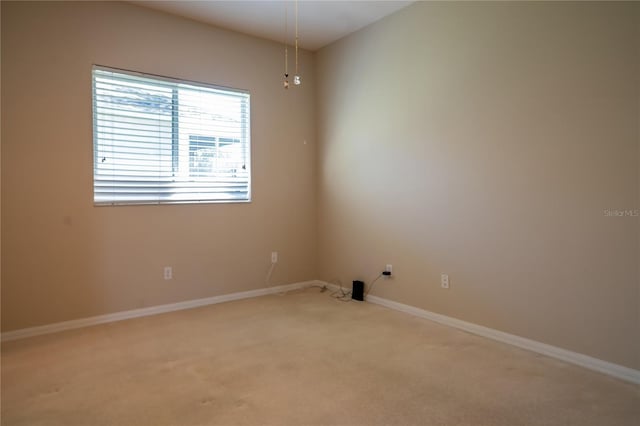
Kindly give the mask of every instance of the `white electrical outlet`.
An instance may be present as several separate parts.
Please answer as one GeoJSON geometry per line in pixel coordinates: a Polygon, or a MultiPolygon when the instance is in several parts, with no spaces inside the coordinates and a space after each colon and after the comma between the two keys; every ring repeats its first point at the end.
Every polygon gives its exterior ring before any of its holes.
{"type": "Polygon", "coordinates": [[[170,266],[166,266],[168,267],[164,267],[164,279],[167,280],[171,280],[172,278],[172,267],[170,266]]]}
{"type": "Polygon", "coordinates": [[[278,253],[277,251],[273,251],[271,254],[271,262],[273,263],[277,263],[278,261],[278,253]]]}
{"type": "Polygon", "coordinates": [[[393,273],[392,272],[392,264],[386,264],[385,268],[385,272],[393,273]]]}
{"type": "Polygon", "coordinates": [[[448,274],[443,274],[445,273],[441,274],[441,287],[445,289],[448,289],[449,287],[449,278],[448,274]]]}

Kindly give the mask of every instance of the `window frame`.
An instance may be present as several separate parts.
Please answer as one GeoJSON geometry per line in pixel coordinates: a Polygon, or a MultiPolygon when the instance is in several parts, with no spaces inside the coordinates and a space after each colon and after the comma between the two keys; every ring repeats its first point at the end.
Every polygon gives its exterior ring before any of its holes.
{"type": "MultiPolygon", "coordinates": [[[[94,206],[158,205],[173,204],[203,204],[248,203],[252,202],[252,155],[251,130],[252,125],[251,118],[251,95],[249,90],[229,87],[203,82],[165,76],[149,73],[93,64],[91,70],[92,149],[92,182],[93,202],[94,206]],[[156,200],[122,200],[96,201],[96,187],[97,165],[99,160],[98,139],[98,103],[96,99],[96,70],[128,75],[161,82],[178,85],[182,84],[198,88],[200,87],[228,93],[232,95],[245,95],[246,111],[240,114],[247,116],[240,128],[246,141],[239,144],[245,150],[246,160],[243,164],[246,168],[246,198],[195,199],[163,199],[159,194],[156,200]]],[[[181,144],[173,142],[171,157],[174,170],[180,161],[181,144]]],[[[188,181],[196,183],[201,176],[192,176],[189,164],[190,159],[187,153],[187,163],[188,181]]],[[[174,118],[171,125],[172,140],[176,141],[179,136],[174,118]]],[[[220,138],[225,140],[225,136],[212,134],[210,137],[214,138],[218,147],[220,138]]],[[[178,187],[182,183],[174,177],[173,183],[178,187]]],[[[187,141],[186,149],[188,154],[191,144],[187,141]]],[[[171,105],[175,106],[175,96],[171,105]]],[[[205,137],[208,135],[196,135],[200,137],[205,137]]],[[[158,146],[162,143],[158,139],[158,146]]]]}

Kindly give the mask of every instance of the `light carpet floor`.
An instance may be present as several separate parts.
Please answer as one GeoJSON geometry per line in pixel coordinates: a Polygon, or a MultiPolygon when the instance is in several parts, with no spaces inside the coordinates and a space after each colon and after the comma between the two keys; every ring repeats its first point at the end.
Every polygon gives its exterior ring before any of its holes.
{"type": "Polygon", "coordinates": [[[184,425],[516,425],[640,426],[640,387],[604,375],[371,304],[338,302],[316,288],[216,305],[9,342],[2,345],[1,425],[138,425],[143,426],[184,425]]]}

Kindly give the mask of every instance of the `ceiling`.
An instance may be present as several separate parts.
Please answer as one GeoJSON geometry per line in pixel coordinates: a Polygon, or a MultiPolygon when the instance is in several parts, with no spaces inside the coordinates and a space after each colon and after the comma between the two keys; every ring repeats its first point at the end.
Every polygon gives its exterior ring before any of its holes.
{"type": "MultiPolygon", "coordinates": [[[[239,32],[283,43],[284,36],[285,6],[288,12],[288,40],[293,43],[294,1],[273,1],[269,0],[255,1],[236,0],[234,1],[132,1],[132,3],[178,15],[239,32]]],[[[298,6],[299,20],[299,43],[302,48],[314,51],[335,41],[414,2],[412,1],[362,1],[299,0],[298,6]]]]}

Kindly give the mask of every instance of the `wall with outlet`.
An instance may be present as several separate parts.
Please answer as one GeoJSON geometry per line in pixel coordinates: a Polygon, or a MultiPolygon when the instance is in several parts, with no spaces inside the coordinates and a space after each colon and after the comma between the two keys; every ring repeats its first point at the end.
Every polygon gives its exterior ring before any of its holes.
{"type": "Polygon", "coordinates": [[[372,294],[640,369],[640,279],[640,218],[605,216],[602,211],[640,209],[640,63],[640,5],[631,3],[455,3],[419,2],[313,54],[302,51],[303,88],[285,92],[280,85],[282,50],[280,45],[122,2],[2,2],[2,202],[2,331],[312,279],[371,282],[392,264],[392,277],[378,280],[372,294]],[[247,204],[99,207],[92,206],[91,64],[127,69],[250,90],[252,97],[253,202],[247,204]]]}
{"type": "Polygon", "coordinates": [[[638,217],[606,217],[605,209],[640,209],[638,176],[640,65],[640,5],[625,3],[482,3],[418,2],[319,51],[317,58],[318,91],[319,233],[320,279],[347,282],[358,278],[370,283],[387,263],[393,263],[393,280],[377,282],[372,294],[635,368],[640,368],[640,302],[638,217]]]}
{"type": "Polygon", "coordinates": [[[259,288],[271,266],[270,252],[279,250],[278,267],[272,271],[271,285],[316,279],[315,132],[314,107],[314,56],[303,50],[300,62],[304,83],[301,89],[281,90],[282,50],[279,44],[220,29],[123,2],[2,2],[2,331],[259,288]],[[249,90],[251,94],[252,133],[252,203],[237,204],[94,207],[92,189],[92,146],[91,69],[92,63],[249,90]]]}

